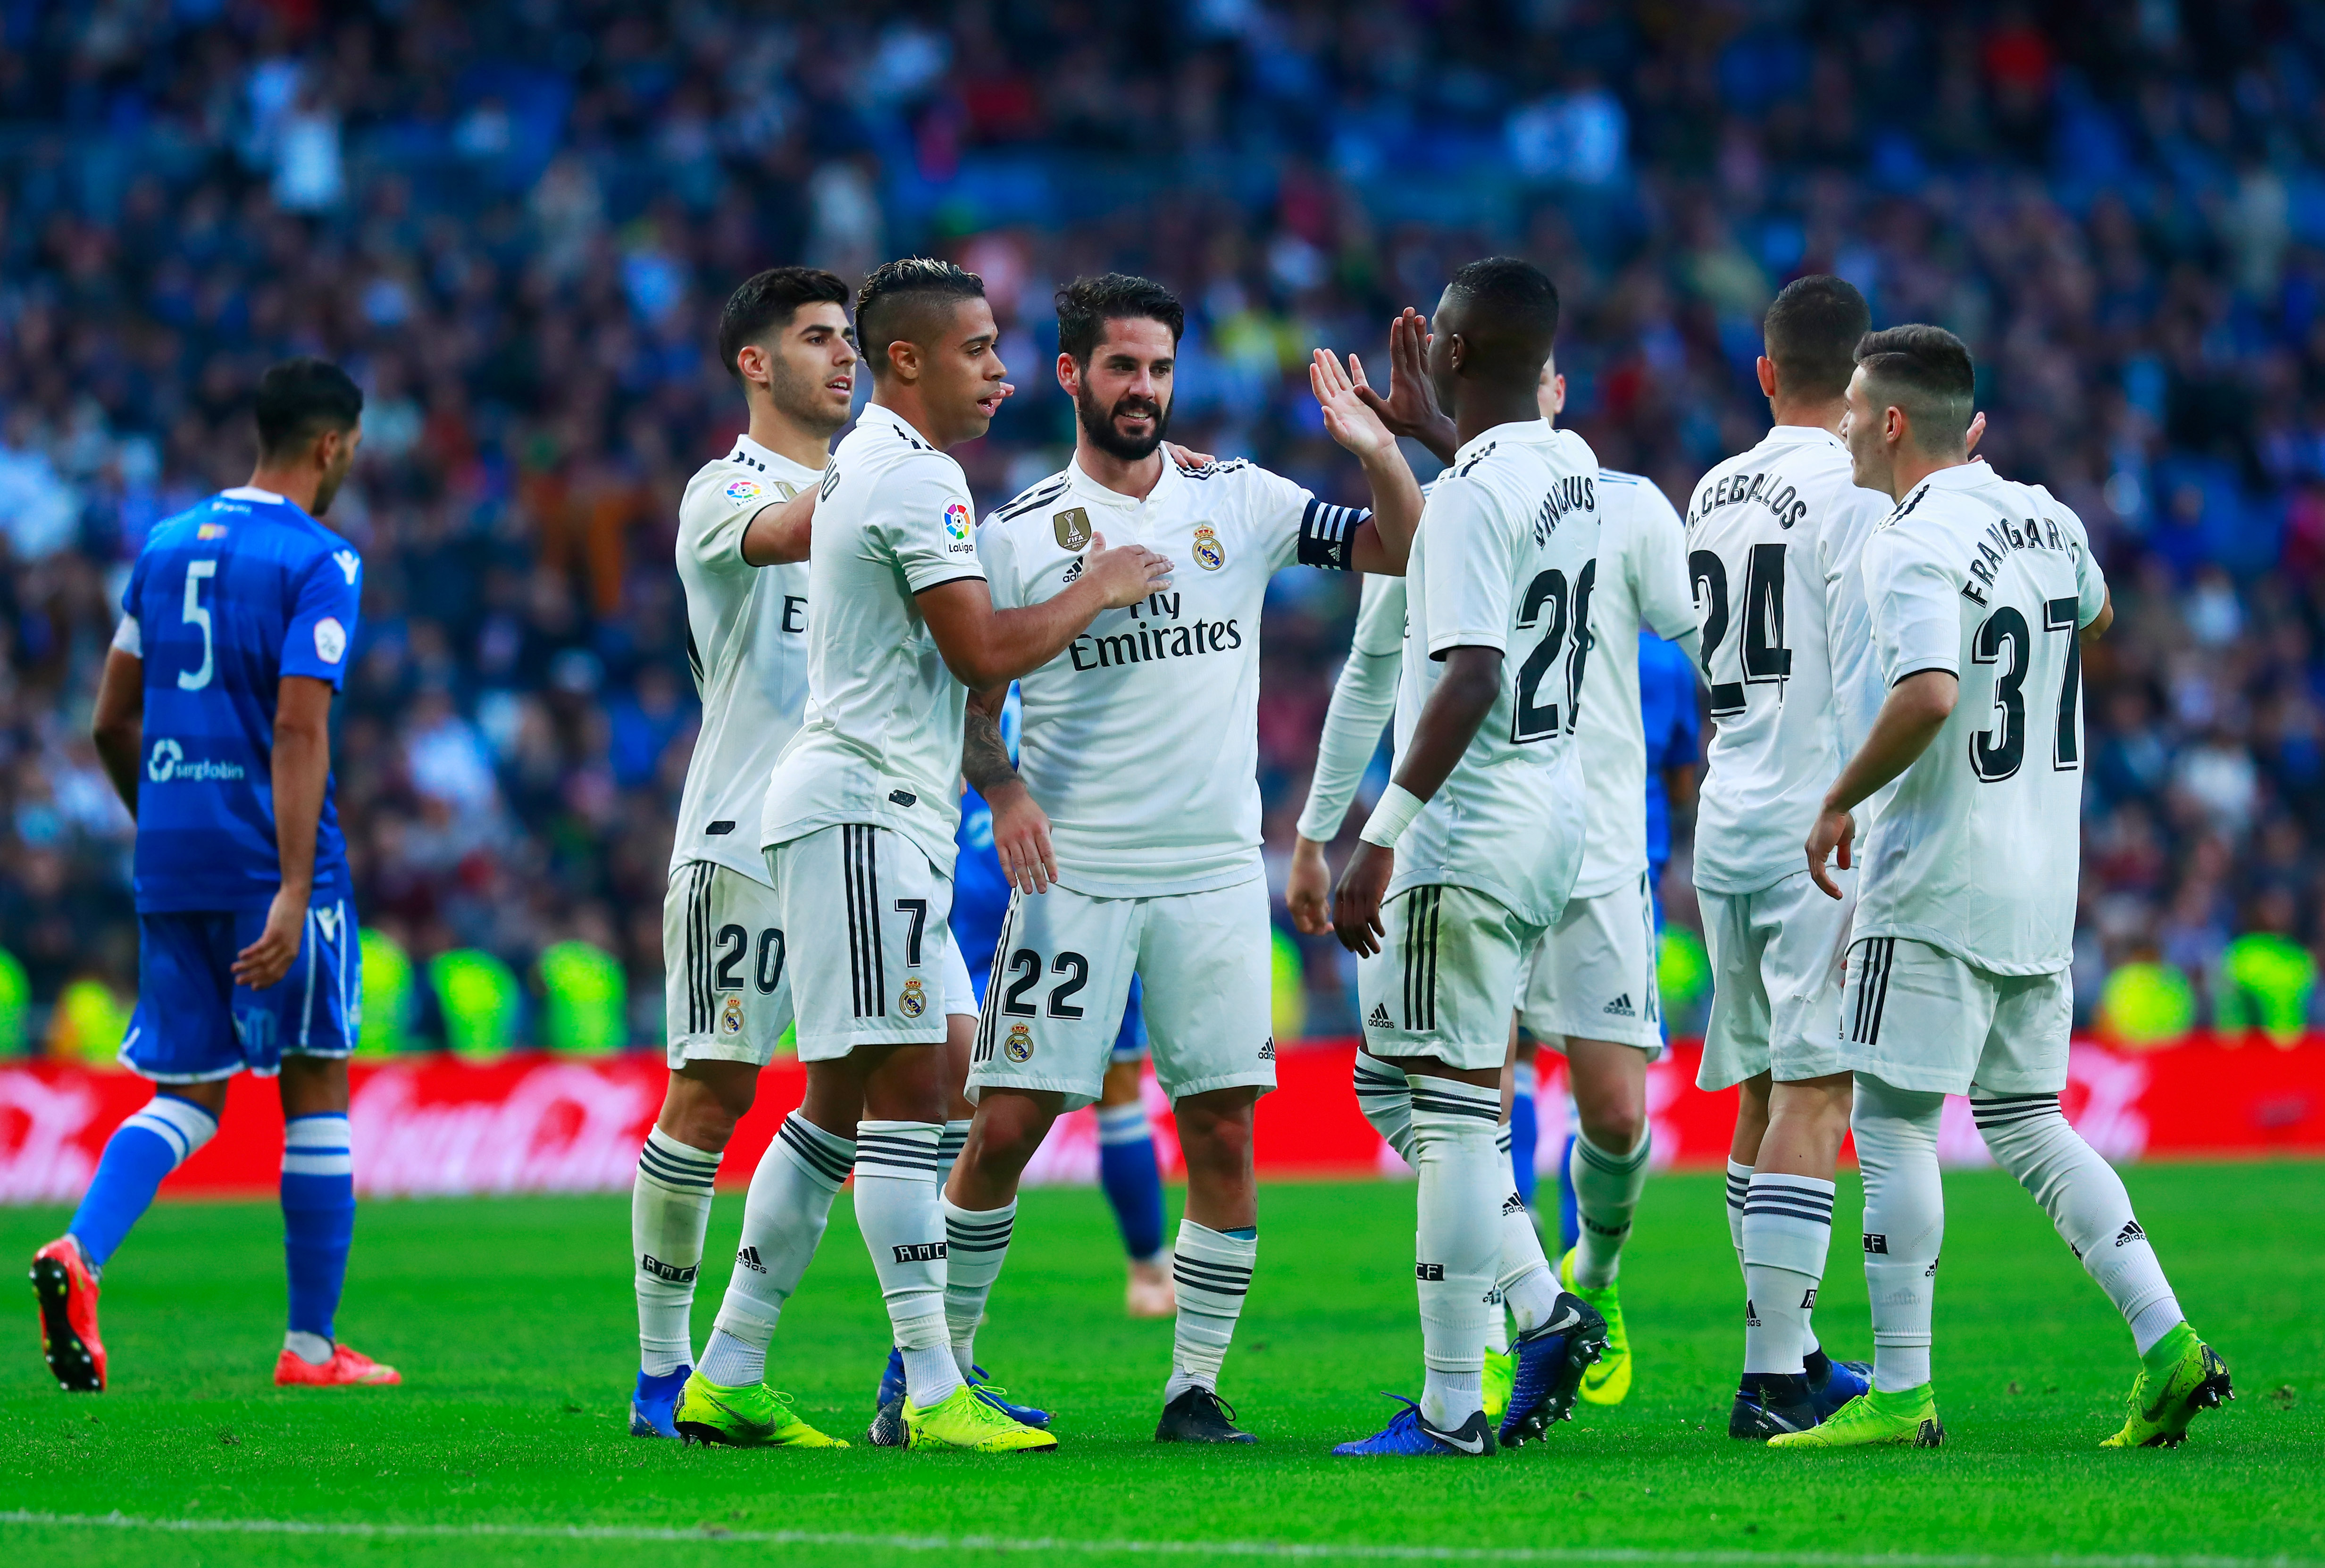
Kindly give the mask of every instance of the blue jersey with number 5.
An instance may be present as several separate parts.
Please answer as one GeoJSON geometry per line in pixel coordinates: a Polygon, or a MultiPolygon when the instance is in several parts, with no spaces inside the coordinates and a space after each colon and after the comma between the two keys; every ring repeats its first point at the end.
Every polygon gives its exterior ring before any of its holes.
{"type": "MultiPolygon", "coordinates": [[[[265,491],[228,490],[154,527],[132,572],[115,645],[144,659],[144,752],[134,856],[134,893],[140,912],[265,909],[280,886],[280,868],[272,803],[271,750],[280,678],[310,676],[340,687],[357,626],[362,559],[351,546],[288,501],[265,491]]],[[[350,893],[345,847],[327,781],[314,865],[314,899],[320,904],[350,893]]]]}

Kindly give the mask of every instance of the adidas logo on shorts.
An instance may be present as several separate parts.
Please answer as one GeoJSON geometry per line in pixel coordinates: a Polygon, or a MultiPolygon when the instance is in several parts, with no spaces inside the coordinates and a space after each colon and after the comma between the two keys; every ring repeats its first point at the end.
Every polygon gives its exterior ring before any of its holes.
{"type": "Polygon", "coordinates": [[[1606,1005],[1603,1010],[1606,1014],[1633,1019],[1636,1016],[1635,1008],[1627,993],[1624,993],[1606,1005]]]}
{"type": "Polygon", "coordinates": [[[1367,1027],[1377,1028],[1388,1028],[1393,1027],[1391,1017],[1386,1011],[1385,1003],[1376,1003],[1367,1019],[1367,1027]]]}

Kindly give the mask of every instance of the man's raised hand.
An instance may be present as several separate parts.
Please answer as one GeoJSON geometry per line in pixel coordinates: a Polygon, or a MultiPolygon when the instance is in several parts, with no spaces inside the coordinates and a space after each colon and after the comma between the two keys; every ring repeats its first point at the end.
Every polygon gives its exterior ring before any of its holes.
{"type": "Polygon", "coordinates": [[[1086,561],[1084,578],[1097,585],[1107,608],[1120,608],[1138,604],[1150,594],[1170,586],[1173,567],[1168,558],[1136,544],[1108,548],[1102,534],[1093,534],[1086,561]]]}

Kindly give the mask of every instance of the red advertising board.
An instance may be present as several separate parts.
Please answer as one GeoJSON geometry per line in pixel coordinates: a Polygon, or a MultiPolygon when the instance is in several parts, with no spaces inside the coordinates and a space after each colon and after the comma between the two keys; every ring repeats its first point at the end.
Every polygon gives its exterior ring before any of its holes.
{"type": "MultiPolygon", "coordinates": [[[[626,1190],[640,1145],[660,1102],[665,1072],[652,1056],[589,1060],[524,1056],[486,1065],[438,1058],[355,1065],[351,1117],[359,1190],[375,1196],[626,1190]]],[[[2325,1038],[2288,1049],[2207,1041],[2136,1055],[2083,1043],[2074,1046],[2065,1103],[2069,1117],[2109,1159],[2325,1154],[2325,1038]]],[[[130,1075],[51,1063],[0,1066],[0,1204],[71,1203],[85,1188],[110,1130],[150,1096],[150,1086],[130,1075]]],[[[1357,1112],[1349,1085],[1353,1043],[1321,1043],[1282,1052],[1278,1090],[1261,1102],[1255,1148],[1262,1175],[1290,1178],[1403,1174],[1403,1168],[1357,1112]]],[[[244,1077],[232,1084],[223,1131],[168,1182],[166,1194],[247,1195],[273,1192],[283,1139],[273,1084],[244,1077]]],[[[1649,1072],[1649,1102],[1657,1167],[1718,1168],[1728,1141],[1735,1093],[1706,1093],[1693,1087],[1697,1047],[1682,1043],[1649,1072]]],[[[722,1185],[742,1186],[782,1119],[801,1097],[803,1070],[788,1060],[769,1069],[719,1175],[722,1185]]],[[[1097,1175],[1096,1121],[1088,1110],[1063,1119],[1027,1174],[1035,1183],[1091,1183],[1097,1175]]],[[[1542,1160],[1553,1159],[1568,1122],[1559,1058],[1543,1056],[1542,1160]]],[[[1965,1102],[1949,1102],[1940,1157],[1954,1166],[1986,1162],[1965,1102]]],[[[1169,1111],[1150,1078],[1147,1097],[1166,1171],[1179,1168],[1169,1111]]]]}

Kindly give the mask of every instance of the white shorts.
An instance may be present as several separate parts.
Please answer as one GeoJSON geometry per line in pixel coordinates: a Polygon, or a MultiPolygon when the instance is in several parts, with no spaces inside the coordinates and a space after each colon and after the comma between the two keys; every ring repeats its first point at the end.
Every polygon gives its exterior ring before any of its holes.
{"type": "Polygon", "coordinates": [[[1380,916],[1386,931],[1380,952],[1357,961],[1358,1001],[1364,1022],[1363,1049],[1377,1057],[1424,1056],[1459,1069],[1499,1068],[1507,1054],[1513,998],[1525,954],[1544,933],[1493,898],[1469,888],[1443,884],[1410,887],[1384,906],[1380,916]]]}
{"type": "Polygon", "coordinates": [[[667,1063],[674,1071],[690,1061],[741,1061],[764,1066],[793,1019],[786,938],[773,889],[727,866],[694,860],[673,869],[664,898],[664,943],[667,1063]]]}
{"type": "Polygon", "coordinates": [[[1799,1082],[1847,1071],[1836,1047],[1841,973],[1855,904],[1855,872],[1834,872],[1847,897],[1836,901],[1818,889],[1805,869],[1767,888],[1741,895],[1698,889],[1704,936],[1712,973],[1713,998],[1698,1077],[1698,1087],[1718,1091],[1768,1071],[1776,1081],[1799,1082]]]}
{"type": "Polygon", "coordinates": [[[945,994],[952,883],[911,839],[881,826],[848,824],[825,827],[767,849],[766,854],[790,944],[798,1026],[798,1056],[803,1063],[843,1058],[859,1046],[941,1043],[945,1038],[948,1000],[945,994]]]}
{"type": "Polygon", "coordinates": [[[1560,918],[1527,956],[1521,975],[1515,1010],[1522,1028],[1537,1041],[1561,1053],[1568,1036],[1635,1046],[1656,1060],[1663,1050],[1656,969],[1657,945],[1653,906],[1644,871],[1636,881],[1599,895],[1570,899],[1560,918]]]}
{"type": "Polygon", "coordinates": [[[2001,975],[1976,968],[1950,953],[1910,938],[1861,939],[1850,947],[1839,1009],[1838,1056],[1842,1066],[1904,1090],[1959,1094],[1977,1089],[1997,1094],[2057,1093],[2067,1084],[2073,987],[2069,971],[2033,975],[2001,975]]]}
{"type": "Polygon", "coordinates": [[[1141,981],[1144,1019],[1158,1084],[1171,1099],[1224,1088],[1275,1086],[1275,1050],[1272,1034],[1271,940],[1266,882],[1256,878],[1227,888],[1143,898],[1098,898],[1053,884],[1043,895],[1014,894],[1000,936],[965,1093],[974,1102],[988,1086],[1056,1092],[1070,1110],[1097,1101],[1117,1040],[1133,973],[1141,981]]]}
{"type": "Polygon", "coordinates": [[[949,1016],[978,1017],[980,1006],[970,975],[957,941],[948,939],[941,958],[941,991],[945,1013],[949,1016]]]}

